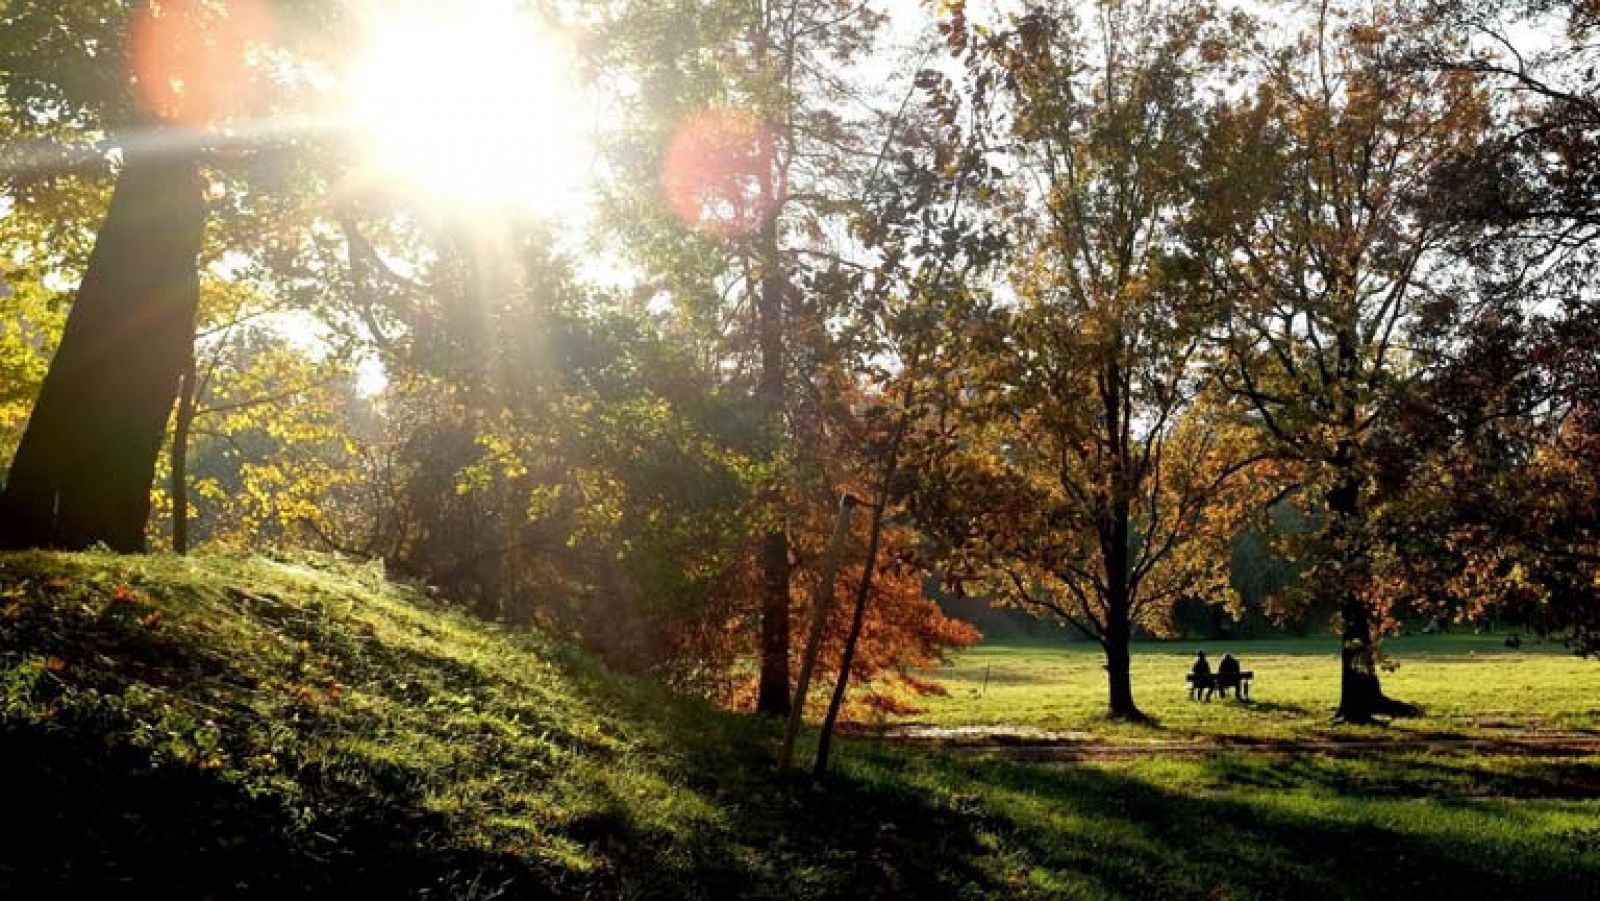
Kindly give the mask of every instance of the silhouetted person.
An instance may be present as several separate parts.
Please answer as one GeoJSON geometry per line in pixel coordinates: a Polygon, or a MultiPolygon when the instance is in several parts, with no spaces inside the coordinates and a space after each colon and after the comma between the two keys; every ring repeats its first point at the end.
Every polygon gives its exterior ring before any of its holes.
{"type": "Polygon", "coordinates": [[[1204,697],[1208,701],[1214,689],[1210,664],[1204,652],[1199,651],[1191,671],[1192,679],[1191,697],[1199,697],[1202,690],[1204,691],[1204,697]]]}
{"type": "Polygon", "coordinates": [[[1225,697],[1228,687],[1233,687],[1236,700],[1241,698],[1241,665],[1229,652],[1219,663],[1217,671],[1217,684],[1225,697]]]}

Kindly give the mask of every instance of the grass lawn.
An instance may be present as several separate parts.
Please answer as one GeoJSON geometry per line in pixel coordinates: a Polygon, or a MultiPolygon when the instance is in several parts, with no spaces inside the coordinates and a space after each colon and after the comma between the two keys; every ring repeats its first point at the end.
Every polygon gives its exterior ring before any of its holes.
{"type": "MultiPolygon", "coordinates": [[[[992,753],[974,757],[857,742],[848,761],[853,772],[915,790],[980,815],[980,865],[1001,867],[994,877],[1022,897],[1254,898],[1449,897],[1600,898],[1600,756],[1552,757],[1397,750],[1348,758],[1309,752],[1258,754],[1227,751],[1179,758],[1148,754],[1104,763],[1020,764],[992,753]]],[[[913,720],[947,726],[1016,726],[1084,733],[1083,741],[1136,745],[1143,741],[1198,738],[1377,738],[1482,737],[1533,730],[1600,731],[1600,662],[1576,658],[1557,644],[1504,648],[1502,634],[1397,638],[1387,648],[1400,666],[1384,678],[1390,694],[1425,706],[1425,716],[1384,727],[1334,727],[1329,720],[1337,699],[1337,648],[1333,639],[1195,643],[1142,643],[1134,652],[1135,695],[1158,725],[1138,727],[1104,721],[1105,681],[1098,648],[1084,643],[992,643],[971,648],[935,673],[950,691],[913,720]],[[1184,676],[1202,646],[1215,661],[1230,651],[1258,676],[1254,703],[1188,701],[1184,676]]]]}
{"type": "Polygon", "coordinates": [[[1600,758],[1561,761],[1449,756],[1386,756],[1368,759],[1337,759],[1315,754],[1277,757],[1225,754],[1183,761],[1157,759],[1118,764],[1039,766],[857,745],[848,762],[854,777],[925,797],[932,811],[963,811],[964,817],[931,816],[923,831],[900,838],[903,845],[920,839],[923,864],[985,889],[968,897],[1297,899],[1352,898],[1597,898],[1600,890],[1600,758]]]}
{"type": "MultiPolygon", "coordinates": [[[[604,670],[579,651],[537,634],[515,634],[462,617],[366,568],[326,559],[0,554],[0,794],[20,824],[0,847],[0,897],[228,898],[1064,898],[1571,898],[1600,896],[1600,759],[1394,753],[1346,760],[1318,754],[1212,756],[1067,766],[1021,764],[853,738],[842,741],[835,771],[823,782],[774,770],[775,723],[725,713],[604,670]]],[[[958,679],[993,664],[997,676],[982,703],[1002,698],[1017,719],[1033,691],[1076,703],[1060,722],[1093,724],[1100,703],[1094,659],[1083,650],[984,647],[957,663],[958,679]],[[1079,668],[1065,686],[1054,676],[1065,663],[1079,668]]],[[[1206,722],[1292,723],[1325,717],[1313,672],[1333,676],[1323,648],[1259,646],[1244,659],[1261,674],[1263,703],[1248,709],[1212,704],[1206,722]],[[1304,669],[1300,701],[1273,700],[1304,669]]],[[[1178,678],[1164,692],[1144,673],[1146,705],[1176,723],[1187,648],[1169,646],[1138,664],[1178,678]]],[[[1592,663],[1526,653],[1457,667],[1469,674],[1521,662],[1593,681],[1592,663]]],[[[1452,703],[1447,672],[1423,703],[1452,703]]],[[[1452,639],[1457,652],[1429,658],[1444,669],[1473,649],[1452,639]]],[[[963,683],[939,713],[959,722],[963,683]]],[[[1592,716],[1571,698],[1566,713],[1542,706],[1551,718],[1592,716]]]]}
{"type": "MultiPolygon", "coordinates": [[[[1057,730],[1086,730],[1108,735],[1159,732],[1174,737],[1189,735],[1299,737],[1329,733],[1338,692],[1337,642],[1330,638],[1219,642],[1144,642],[1135,645],[1132,665],[1135,699],[1159,724],[1155,731],[1105,723],[1106,683],[1099,647],[1088,643],[984,643],[967,650],[933,673],[948,689],[948,696],[928,699],[925,711],[911,719],[941,725],[1021,725],[1057,730]],[[1206,705],[1188,700],[1185,677],[1197,650],[1205,649],[1215,665],[1225,651],[1233,654],[1256,675],[1251,704],[1214,700],[1206,705]]],[[[1479,735],[1507,729],[1600,729],[1600,661],[1579,659],[1559,644],[1525,642],[1519,651],[1503,647],[1504,635],[1401,636],[1384,645],[1397,668],[1383,676],[1389,695],[1424,706],[1424,717],[1394,723],[1392,728],[1427,733],[1479,735]]]]}

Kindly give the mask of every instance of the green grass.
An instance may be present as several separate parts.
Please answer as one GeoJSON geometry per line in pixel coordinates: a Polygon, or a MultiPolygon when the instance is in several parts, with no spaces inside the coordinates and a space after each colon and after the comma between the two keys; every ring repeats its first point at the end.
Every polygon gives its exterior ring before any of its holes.
{"type": "Polygon", "coordinates": [[[1343,761],[1315,755],[1267,758],[1224,754],[1204,759],[1070,767],[1017,766],[990,759],[964,760],[921,754],[860,760],[859,771],[926,794],[940,807],[971,813],[929,861],[968,862],[1005,896],[1084,898],[1567,898],[1594,897],[1600,870],[1600,768],[1595,760],[1559,762],[1490,758],[1406,757],[1343,761]]]}
{"type": "Polygon", "coordinates": [[[602,673],[584,658],[535,635],[512,635],[450,613],[366,568],[225,557],[181,558],[37,555],[0,557],[1,676],[6,751],[21,764],[4,770],[10,810],[37,810],[40,848],[25,841],[4,846],[0,877],[88,886],[150,880],[198,895],[221,888],[226,896],[414,890],[431,886],[449,895],[524,885],[576,895],[600,885],[619,892],[648,868],[660,887],[756,879],[723,854],[739,850],[743,823],[719,801],[721,773],[734,785],[765,752],[761,727],[602,673]]]}
{"type": "Polygon", "coordinates": [[[1381,893],[1413,897],[1579,897],[1600,880],[1600,759],[1237,757],[1052,768],[916,752],[866,741],[845,741],[838,774],[822,785],[772,771],[773,729],[604,671],[580,653],[536,635],[511,634],[461,617],[365,568],[335,561],[0,554],[0,788],[13,829],[0,847],[0,896],[228,898],[349,897],[501,898],[520,897],[931,897],[1328,898],[1381,893]]]}
{"type": "MultiPolygon", "coordinates": [[[[957,656],[933,674],[949,689],[946,697],[930,699],[926,711],[913,719],[942,725],[1013,724],[1060,730],[1084,730],[1103,735],[1144,734],[1296,737],[1328,734],[1338,694],[1338,648],[1332,638],[1194,643],[1143,642],[1135,645],[1132,672],[1136,701],[1160,726],[1155,730],[1115,726],[1105,723],[1106,683],[1099,647],[1086,643],[980,644],[957,656]],[[1256,674],[1251,703],[1189,701],[1184,679],[1199,648],[1217,661],[1228,651],[1256,674]]],[[[1600,728],[1600,661],[1578,659],[1559,643],[1527,644],[1515,652],[1503,646],[1504,635],[1405,636],[1386,642],[1385,650],[1397,667],[1382,677],[1387,694],[1423,706],[1424,717],[1393,722],[1391,729],[1479,736],[1505,728],[1588,729],[1600,728]]]]}

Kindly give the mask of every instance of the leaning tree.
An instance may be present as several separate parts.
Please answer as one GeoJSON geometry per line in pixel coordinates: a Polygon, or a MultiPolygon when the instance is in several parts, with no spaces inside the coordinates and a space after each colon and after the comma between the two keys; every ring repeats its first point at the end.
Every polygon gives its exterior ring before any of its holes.
{"type": "MultiPolygon", "coordinates": [[[[250,58],[269,36],[267,3],[139,2],[111,0],[78,4],[20,3],[8,8],[0,54],[5,106],[27,140],[4,173],[6,193],[13,203],[32,204],[36,185],[90,178],[111,168],[116,183],[66,322],[0,494],[0,545],[80,548],[102,543],[121,552],[143,550],[153,476],[182,375],[192,352],[208,211],[204,165],[226,141],[213,127],[243,112],[257,74],[250,58]]],[[[274,7],[288,22],[302,11],[294,1],[274,7]]]]}

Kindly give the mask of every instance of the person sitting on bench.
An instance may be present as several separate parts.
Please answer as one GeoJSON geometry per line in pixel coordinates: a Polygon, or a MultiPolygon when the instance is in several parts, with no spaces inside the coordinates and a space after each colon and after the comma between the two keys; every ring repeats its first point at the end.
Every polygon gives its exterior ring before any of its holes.
{"type": "Polygon", "coordinates": [[[1216,685],[1225,698],[1228,688],[1233,688],[1235,699],[1241,699],[1245,696],[1242,694],[1244,681],[1241,677],[1241,667],[1239,661],[1230,654],[1226,653],[1220,662],[1217,670],[1216,685]]]}
{"type": "Polygon", "coordinates": [[[1204,651],[1199,651],[1191,671],[1190,681],[1191,685],[1190,694],[1192,698],[1199,699],[1203,690],[1205,699],[1209,700],[1210,696],[1214,689],[1211,667],[1204,651]]]}

